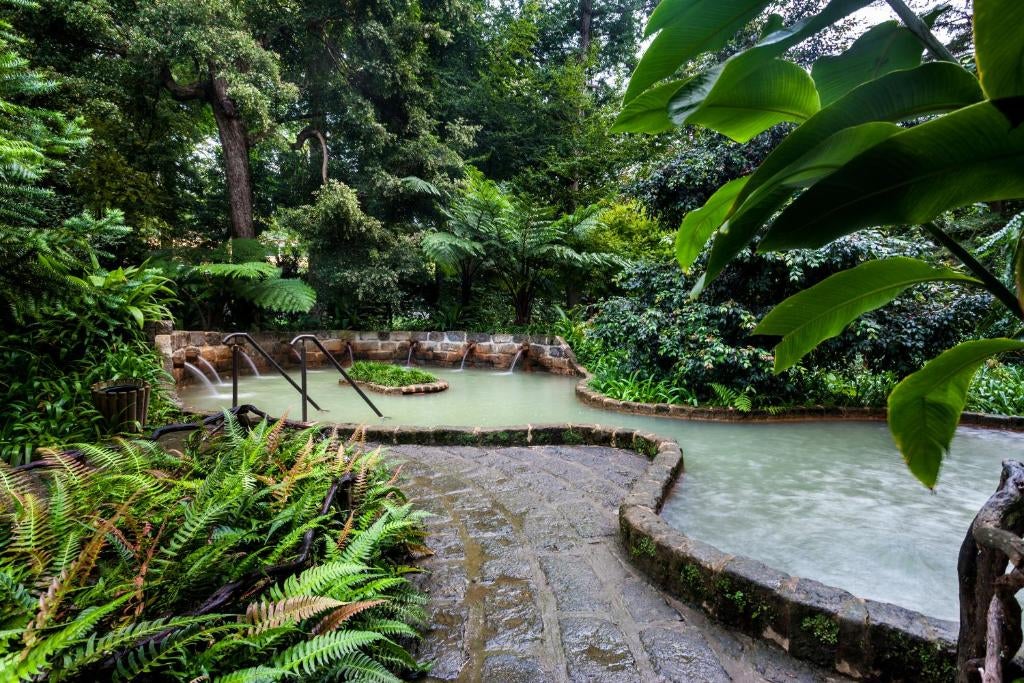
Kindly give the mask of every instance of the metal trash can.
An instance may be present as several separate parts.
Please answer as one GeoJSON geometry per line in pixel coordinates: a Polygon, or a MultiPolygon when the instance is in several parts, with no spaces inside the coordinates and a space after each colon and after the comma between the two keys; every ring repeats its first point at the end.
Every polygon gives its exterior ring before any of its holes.
{"type": "Polygon", "coordinates": [[[93,403],[114,432],[139,432],[145,426],[151,393],[151,385],[143,379],[119,379],[99,382],[91,386],[93,403]]]}

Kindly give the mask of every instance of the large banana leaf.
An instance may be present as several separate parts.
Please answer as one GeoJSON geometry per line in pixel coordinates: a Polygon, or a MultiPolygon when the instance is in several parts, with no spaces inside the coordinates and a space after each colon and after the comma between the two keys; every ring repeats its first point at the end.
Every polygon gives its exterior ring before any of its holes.
{"type": "MultiPolygon", "coordinates": [[[[734,232],[741,234],[754,234],[790,198],[795,190],[807,186],[843,165],[865,150],[902,130],[893,123],[873,122],[841,130],[805,155],[781,170],[769,182],[747,199],[726,223],[722,223],[731,206],[717,201],[721,192],[722,198],[735,198],[735,192],[724,193],[725,187],[715,194],[704,207],[687,215],[677,235],[677,257],[685,271],[696,257],[707,240],[721,224],[723,239],[734,232]],[[680,244],[689,245],[686,251],[680,251],[680,244]],[[700,214],[692,223],[689,217],[700,214]],[[711,210],[707,210],[711,204],[719,204],[711,210]],[[684,261],[684,256],[689,257],[689,262],[684,261]]],[[[745,177],[737,189],[742,192],[749,177],[745,177]]]]}
{"type": "Polygon", "coordinates": [[[749,177],[747,176],[732,180],[721,187],[707,200],[704,206],[688,213],[685,217],[677,233],[675,245],[677,259],[684,271],[688,270],[713,232],[721,225],[735,198],[749,177]]]}
{"type": "Polygon", "coordinates": [[[624,106],[611,128],[612,133],[626,132],[647,133],[653,134],[673,130],[676,126],[668,116],[668,102],[686,82],[685,80],[672,80],[647,90],[624,106]]]}
{"type": "Polygon", "coordinates": [[[784,122],[802,122],[818,111],[819,101],[813,80],[803,68],[791,62],[777,59],[762,60],[756,55],[749,54],[740,59],[730,60],[683,85],[670,99],[668,107],[671,120],[677,124],[696,124],[715,130],[739,142],[744,142],[775,125],[784,122]]]}
{"type": "Polygon", "coordinates": [[[900,382],[890,395],[888,401],[888,419],[890,430],[910,470],[922,483],[931,489],[935,486],[943,456],[948,450],[966,402],[967,389],[976,371],[985,360],[999,353],[1024,349],[1024,343],[1013,339],[997,338],[966,342],[946,351],[900,382]]]}
{"type": "MultiPolygon", "coordinates": [[[[976,61],[981,83],[988,97],[994,100],[1024,97],[1024,3],[1019,0],[974,0],[974,22],[976,61]]],[[[1023,105],[1019,101],[1015,108],[1019,116],[1023,105]]]]}
{"type": "Polygon", "coordinates": [[[788,298],[776,306],[756,327],[754,334],[783,336],[782,340],[775,348],[775,372],[779,373],[791,367],[823,341],[838,335],[853,321],[863,314],[887,304],[913,285],[934,281],[952,281],[978,283],[975,279],[948,268],[936,267],[918,259],[900,257],[888,259],[868,261],[853,268],[834,274],[821,282],[788,298]]]}
{"type": "Polygon", "coordinates": [[[763,251],[796,248],[817,248],[837,238],[865,227],[894,224],[917,224],[929,221],[945,211],[972,203],[1024,197],[1024,127],[1014,128],[991,102],[982,102],[935,119],[900,133],[873,147],[807,190],[782,213],[769,229],[760,246],[763,251]]]}
{"type": "MultiPolygon", "coordinates": [[[[652,25],[661,30],[643,55],[630,80],[623,104],[628,104],[655,83],[673,75],[688,61],[704,52],[717,49],[769,3],[744,0],[665,0],[656,10],[647,29],[653,33],[652,25]],[[738,25],[729,24],[730,18],[740,19],[738,25]],[[726,25],[735,26],[729,33],[724,32],[726,25]],[[755,6],[756,10],[749,14],[744,13],[755,6]]],[[[788,28],[772,31],[753,47],[730,58],[726,63],[738,61],[743,62],[743,70],[756,68],[760,63],[777,58],[791,47],[807,39],[853,12],[870,3],[870,0],[831,0],[822,12],[799,22],[788,28]]],[[[746,73],[734,65],[729,76],[735,81],[741,80],[746,73]]],[[[710,92],[721,69],[719,65],[713,78],[704,78],[707,82],[706,92],[710,92]]]]}
{"type": "Polygon", "coordinates": [[[911,68],[920,65],[923,47],[915,35],[895,21],[888,21],[873,27],[857,39],[849,49],[839,55],[822,57],[815,62],[811,71],[823,108],[859,85],[876,79],[889,72],[911,68]]]}
{"type": "Polygon", "coordinates": [[[682,64],[705,52],[719,49],[769,4],[771,0],[663,0],[655,9],[646,27],[646,36],[660,32],[644,53],[630,80],[623,102],[628,103],[655,83],[674,74],[682,64]]]}
{"type": "MultiPolygon", "coordinates": [[[[858,87],[818,113],[787,136],[755,171],[737,198],[733,210],[737,212],[754,192],[771,185],[781,172],[815,149],[838,131],[873,121],[896,122],[929,114],[955,110],[980,101],[982,94],[977,79],[961,67],[947,62],[923,64],[915,69],[894,72],[858,87]]],[[[714,279],[731,259],[750,243],[757,232],[792,193],[783,187],[782,191],[771,190],[778,198],[774,205],[754,204],[746,209],[759,208],[760,214],[750,213],[741,220],[730,220],[729,228],[716,236],[707,267],[707,281],[714,279]]]]}

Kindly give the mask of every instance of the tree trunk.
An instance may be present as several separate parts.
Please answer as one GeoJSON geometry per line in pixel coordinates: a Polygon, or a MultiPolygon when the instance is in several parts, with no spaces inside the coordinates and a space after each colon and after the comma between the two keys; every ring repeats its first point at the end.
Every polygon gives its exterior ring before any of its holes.
{"type": "Polygon", "coordinates": [[[528,289],[520,289],[513,292],[513,303],[515,314],[515,325],[527,325],[530,323],[532,311],[532,295],[528,289]]]}
{"type": "Polygon", "coordinates": [[[211,107],[218,127],[226,173],[226,186],[230,208],[231,234],[232,238],[255,238],[255,232],[253,220],[252,183],[249,155],[249,141],[247,129],[233,101],[227,93],[227,82],[223,78],[213,75],[210,96],[211,107]]]}
{"type": "Polygon", "coordinates": [[[592,0],[580,0],[580,60],[586,60],[590,48],[591,42],[593,15],[593,9],[592,0]]]}
{"type": "Polygon", "coordinates": [[[464,309],[470,305],[472,297],[473,274],[470,269],[464,268],[460,272],[460,304],[464,309]]]}
{"type": "Polygon", "coordinates": [[[1013,669],[1011,661],[1021,643],[1020,609],[1005,576],[1009,555],[1003,551],[1012,544],[996,544],[992,539],[1006,538],[1019,539],[1024,530],[1024,465],[1017,461],[1005,460],[999,486],[975,517],[961,547],[958,560],[960,611],[960,628],[958,642],[957,681],[965,683],[981,680],[980,669],[986,669],[990,677],[994,669],[1013,669]],[[997,651],[988,652],[989,640],[998,643],[997,651]],[[993,666],[994,657],[998,662],[993,666]]]}

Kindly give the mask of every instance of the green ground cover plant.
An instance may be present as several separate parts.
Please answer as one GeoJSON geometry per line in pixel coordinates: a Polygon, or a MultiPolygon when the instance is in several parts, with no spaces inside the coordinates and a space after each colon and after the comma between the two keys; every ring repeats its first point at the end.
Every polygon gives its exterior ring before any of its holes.
{"type": "Polygon", "coordinates": [[[422,384],[429,384],[437,381],[437,377],[423,370],[410,367],[408,368],[388,363],[368,361],[356,361],[347,371],[350,377],[357,381],[366,382],[388,387],[401,387],[422,384]]]}
{"type": "Polygon", "coordinates": [[[182,451],[171,451],[147,441],[78,446],[82,458],[55,451],[46,455],[47,467],[24,471],[0,465],[0,681],[211,680],[221,681],[332,680],[399,681],[399,676],[423,670],[404,647],[415,638],[424,599],[409,583],[408,555],[423,540],[422,514],[408,505],[380,451],[366,452],[359,443],[339,443],[318,429],[289,433],[282,422],[261,422],[247,430],[228,414],[222,434],[191,437],[182,451]],[[324,507],[327,495],[339,482],[334,506],[324,507]]]}

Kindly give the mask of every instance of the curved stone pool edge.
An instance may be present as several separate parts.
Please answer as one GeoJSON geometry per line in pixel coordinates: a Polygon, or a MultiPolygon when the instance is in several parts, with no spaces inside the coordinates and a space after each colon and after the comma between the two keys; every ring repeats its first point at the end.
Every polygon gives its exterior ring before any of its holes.
{"type": "MultiPolygon", "coordinates": [[[[646,431],[589,424],[562,423],[504,427],[413,427],[327,423],[345,439],[360,431],[365,441],[389,445],[405,444],[492,447],[546,445],[592,445],[631,449],[651,461],[642,476],[633,484],[619,508],[620,536],[634,565],[656,585],[673,596],[698,607],[717,620],[781,647],[786,653],[854,677],[887,680],[946,681],[954,679],[957,624],[933,618],[896,605],[859,598],[846,591],[812,580],[791,576],[750,558],[724,553],[711,545],[689,537],[668,525],[659,514],[663,503],[684,472],[684,458],[678,442],[646,431]]],[[[304,427],[310,425],[288,420],[289,426],[304,427]]]]}

